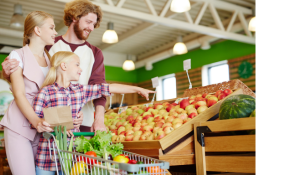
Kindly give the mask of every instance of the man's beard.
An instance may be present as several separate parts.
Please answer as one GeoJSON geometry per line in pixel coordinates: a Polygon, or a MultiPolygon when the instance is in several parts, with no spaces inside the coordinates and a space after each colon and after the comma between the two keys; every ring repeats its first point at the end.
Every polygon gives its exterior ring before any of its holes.
{"type": "Polygon", "coordinates": [[[79,25],[79,21],[75,23],[74,26],[74,31],[78,39],[83,40],[87,40],[89,36],[90,32],[87,36],[84,36],[83,32],[84,34],[84,28],[83,30],[81,29],[80,29],[79,25]]]}

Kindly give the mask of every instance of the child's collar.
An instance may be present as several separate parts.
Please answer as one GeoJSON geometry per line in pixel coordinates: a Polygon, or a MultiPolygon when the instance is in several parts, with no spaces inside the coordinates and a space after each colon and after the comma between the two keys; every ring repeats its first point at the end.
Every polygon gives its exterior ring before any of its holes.
{"type": "Polygon", "coordinates": [[[61,89],[68,89],[68,87],[71,91],[72,90],[76,89],[76,85],[75,87],[70,81],[70,85],[66,88],[65,88],[61,86],[57,83],[55,81],[54,86],[56,87],[60,90],[61,89]]]}

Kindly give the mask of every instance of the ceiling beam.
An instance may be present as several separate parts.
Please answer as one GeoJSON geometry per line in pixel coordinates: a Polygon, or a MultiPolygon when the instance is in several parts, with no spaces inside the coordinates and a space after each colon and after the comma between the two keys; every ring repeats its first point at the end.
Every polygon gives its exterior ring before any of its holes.
{"type": "MultiPolygon", "coordinates": [[[[136,11],[122,8],[119,8],[105,4],[96,2],[92,2],[102,7],[102,11],[113,13],[120,15],[138,19],[149,22],[154,23],[165,26],[176,28],[183,30],[199,33],[216,37],[220,38],[233,40],[246,43],[255,44],[255,39],[251,37],[233,33],[224,31],[217,29],[199,25],[191,24],[187,22],[180,21],[172,19],[156,16],[149,14],[136,11]]],[[[57,1],[66,2],[69,0],[58,0],[57,1]]]]}

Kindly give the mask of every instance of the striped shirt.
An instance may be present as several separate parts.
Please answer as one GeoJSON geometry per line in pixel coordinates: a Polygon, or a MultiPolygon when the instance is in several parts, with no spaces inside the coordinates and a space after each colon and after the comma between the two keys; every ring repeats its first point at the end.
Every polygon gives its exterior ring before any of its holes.
{"type": "MultiPolygon", "coordinates": [[[[56,83],[46,86],[40,90],[39,94],[35,98],[33,103],[33,107],[36,113],[40,118],[44,118],[43,112],[43,108],[55,107],[60,106],[70,106],[73,119],[78,119],[76,115],[87,102],[101,97],[110,95],[109,88],[108,84],[85,85],[75,84],[70,83],[70,86],[66,88],[60,86],[56,83]]],[[[55,162],[50,159],[50,154],[49,149],[48,140],[41,135],[36,156],[36,165],[41,169],[48,171],[56,171],[55,162]]],[[[75,128],[70,131],[75,132],[79,132],[79,129],[75,128]]],[[[53,140],[50,139],[51,145],[53,140]]],[[[58,167],[60,170],[60,166],[58,163],[58,167]]]]}

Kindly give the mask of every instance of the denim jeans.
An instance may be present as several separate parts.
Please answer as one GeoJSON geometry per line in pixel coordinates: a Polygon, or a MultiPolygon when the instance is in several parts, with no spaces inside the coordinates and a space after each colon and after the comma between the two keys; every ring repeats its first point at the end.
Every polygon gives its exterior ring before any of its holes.
{"type": "MultiPolygon", "coordinates": [[[[36,175],[55,175],[56,173],[56,171],[49,171],[43,170],[36,166],[36,175]]],[[[62,171],[59,171],[59,175],[62,175],[62,171]]]]}

